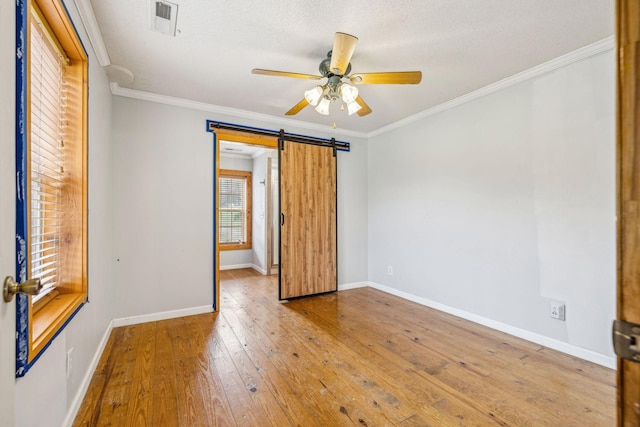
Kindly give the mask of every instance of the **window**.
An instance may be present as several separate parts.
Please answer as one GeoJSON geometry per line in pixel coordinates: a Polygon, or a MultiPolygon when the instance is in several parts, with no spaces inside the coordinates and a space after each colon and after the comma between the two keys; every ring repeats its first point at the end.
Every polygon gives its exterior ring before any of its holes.
{"type": "Polygon", "coordinates": [[[219,175],[218,195],[219,199],[219,242],[221,250],[250,249],[252,244],[251,239],[251,172],[246,171],[226,170],[220,170],[219,175]]]}
{"type": "Polygon", "coordinates": [[[27,36],[24,62],[19,61],[18,66],[25,70],[25,81],[19,85],[19,103],[18,124],[27,123],[23,132],[18,131],[17,152],[17,169],[22,180],[18,184],[29,197],[18,198],[18,213],[17,236],[24,243],[18,253],[19,268],[27,273],[29,278],[39,278],[43,286],[40,295],[18,300],[18,376],[24,373],[39,354],[87,299],[87,119],[88,67],[86,54],[63,5],[60,0],[33,0],[25,2],[17,2],[27,36]]]}

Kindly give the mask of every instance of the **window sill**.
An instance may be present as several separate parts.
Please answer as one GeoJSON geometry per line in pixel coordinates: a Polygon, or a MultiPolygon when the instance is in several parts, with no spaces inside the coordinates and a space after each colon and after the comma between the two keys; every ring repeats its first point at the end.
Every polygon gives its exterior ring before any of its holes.
{"type": "Polygon", "coordinates": [[[252,249],[252,247],[251,243],[247,243],[245,244],[220,244],[219,247],[221,251],[237,250],[241,250],[252,249]]]}
{"type": "Polygon", "coordinates": [[[75,312],[86,300],[86,293],[72,293],[68,294],[61,294],[46,304],[43,308],[33,315],[31,323],[31,350],[29,353],[29,359],[32,360],[41,352],[75,312]]]}

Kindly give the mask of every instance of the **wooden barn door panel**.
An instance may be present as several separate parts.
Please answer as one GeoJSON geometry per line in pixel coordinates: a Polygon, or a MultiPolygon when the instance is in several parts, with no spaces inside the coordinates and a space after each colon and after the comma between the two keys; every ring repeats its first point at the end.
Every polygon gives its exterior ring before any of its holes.
{"type": "Polygon", "coordinates": [[[334,150],[330,147],[284,141],[280,154],[281,253],[280,266],[280,300],[323,293],[337,290],[337,213],[336,198],[337,194],[336,161],[334,150]]]}

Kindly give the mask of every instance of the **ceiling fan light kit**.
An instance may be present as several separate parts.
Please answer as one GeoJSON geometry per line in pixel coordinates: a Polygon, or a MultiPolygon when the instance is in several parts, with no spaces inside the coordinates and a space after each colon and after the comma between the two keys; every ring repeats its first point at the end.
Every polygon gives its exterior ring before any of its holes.
{"type": "Polygon", "coordinates": [[[326,58],[320,62],[319,69],[321,76],[288,72],[260,69],[253,69],[252,73],[257,74],[309,79],[318,79],[327,78],[327,82],[323,85],[318,85],[304,92],[304,99],[284,114],[295,115],[308,105],[312,105],[319,114],[329,115],[331,101],[337,101],[341,100],[346,104],[349,116],[356,112],[359,116],[364,116],[372,112],[371,108],[362,99],[357,88],[342,81],[343,77],[353,84],[416,84],[420,83],[422,75],[421,71],[397,72],[361,73],[350,76],[351,66],[350,61],[359,38],[348,34],[339,32],[335,34],[333,49],[329,51],[326,58]]]}
{"type": "Polygon", "coordinates": [[[318,102],[322,96],[324,89],[322,86],[317,86],[312,89],[305,91],[304,96],[307,101],[310,105],[315,106],[319,103],[318,102]]]}
{"type": "Polygon", "coordinates": [[[355,87],[344,83],[340,85],[340,92],[342,96],[343,101],[348,104],[356,100],[358,95],[358,89],[355,87]]]}
{"type": "Polygon", "coordinates": [[[329,98],[325,97],[324,96],[315,109],[317,112],[323,115],[327,115],[329,114],[330,100],[329,98]]]}
{"type": "Polygon", "coordinates": [[[358,102],[353,101],[353,102],[347,104],[348,110],[348,115],[352,115],[352,114],[356,113],[362,109],[362,106],[357,103],[358,102]]]}

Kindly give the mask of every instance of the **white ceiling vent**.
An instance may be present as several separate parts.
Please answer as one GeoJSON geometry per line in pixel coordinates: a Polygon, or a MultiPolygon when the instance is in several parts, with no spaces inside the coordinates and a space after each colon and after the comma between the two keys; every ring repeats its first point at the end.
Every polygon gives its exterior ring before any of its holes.
{"type": "Polygon", "coordinates": [[[150,26],[152,30],[175,37],[176,28],[178,5],[166,1],[150,0],[150,26]]]}

